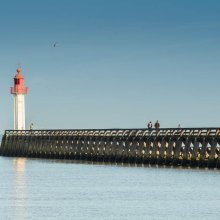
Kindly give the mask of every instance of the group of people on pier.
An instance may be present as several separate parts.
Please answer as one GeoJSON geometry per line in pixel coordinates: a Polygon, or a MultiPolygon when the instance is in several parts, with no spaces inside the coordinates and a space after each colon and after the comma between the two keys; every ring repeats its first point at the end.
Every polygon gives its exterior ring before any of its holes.
{"type": "MultiPolygon", "coordinates": [[[[159,130],[158,129],[160,128],[160,124],[158,120],[157,120],[154,125],[155,129],[159,130]]],[[[148,128],[150,131],[153,127],[152,121],[151,120],[148,124],[148,128]]],[[[178,125],[178,129],[181,129],[181,125],[179,123],[178,125]]]]}
{"type": "MultiPolygon", "coordinates": [[[[160,124],[158,120],[157,120],[154,125],[155,129],[159,129],[160,128],[160,124]]],[[[153,125],[151,121],[148,123],[148,128],[149,130],[153,128],[153,125]]]]}

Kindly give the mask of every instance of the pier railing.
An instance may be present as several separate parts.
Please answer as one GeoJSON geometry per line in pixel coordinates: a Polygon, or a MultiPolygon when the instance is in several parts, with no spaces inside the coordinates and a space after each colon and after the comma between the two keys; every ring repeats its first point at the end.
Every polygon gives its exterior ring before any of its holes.
{"type": "Polygon", "coordinates": [[[149,129],[143,129],[145,128],[137,129],[120,129],[116,128],[118,129],[63,129],[59,129],[37,130],[7,130],[5,131],[5,135],[56,135],[68,135],[91,136],[108,136],[127,137],[131,136],[142,137],[149,136],[147,137],[152,137],[179,136],[192,136],[196,137],[209,136],[209,137],[214,136],[220,136],[220,128],[171,128],[149,129]]]}

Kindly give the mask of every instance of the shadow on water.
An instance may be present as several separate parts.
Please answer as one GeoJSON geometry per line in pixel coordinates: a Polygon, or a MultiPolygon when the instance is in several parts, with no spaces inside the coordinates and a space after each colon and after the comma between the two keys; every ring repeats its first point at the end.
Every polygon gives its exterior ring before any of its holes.
{"type": "Polygon", "coordinates": [[[34,161],[44,163],[48,163],[67,164],[72,164],[87,165],[106,166],[124,167],[137,168],[145,168],[164,169],[184,170],[189,170],[194,171],[192,170],[199,171],[213,171],[220,172],[220,170],[216,168],[199,167],[181,166],[168,165],[148,164],[142,164],[128,163],[108,162],[89,161],[81,160],[75,160],[55,159],[47,159],[33,158],[15,157],[17,158],[13,158],[14,163],[17,170],[21,172],[23,169],[23,173],[25,173],[25,165],[26,161],[34,161]]]}

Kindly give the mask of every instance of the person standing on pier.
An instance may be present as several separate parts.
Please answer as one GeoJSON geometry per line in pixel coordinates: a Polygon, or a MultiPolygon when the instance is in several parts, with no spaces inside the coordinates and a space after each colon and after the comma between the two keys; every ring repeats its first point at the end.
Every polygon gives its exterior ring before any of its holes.
{"type": "Polygon", "coordinates": [[[182,130],[181,126],[182,125],[178,124],[178,133],[181,134],[182,130]]]}
{"type": "Polygon", "coordinates": [[[157,130],[160,128],[160,124],[158,120],[157,120],[155,124],[156,125],[154,125],[157,130]]]}
{"type": "Polygon", "coordinates": [[[30,130],[33,130],[33,126],[34,126],[32,122],[30,125],[30,130]]]}
{"type": "Polygon", "coordinates": [[[152,128],[152,124],[151,120],[148,124],[148,129],[151,130],[152,128]]]}

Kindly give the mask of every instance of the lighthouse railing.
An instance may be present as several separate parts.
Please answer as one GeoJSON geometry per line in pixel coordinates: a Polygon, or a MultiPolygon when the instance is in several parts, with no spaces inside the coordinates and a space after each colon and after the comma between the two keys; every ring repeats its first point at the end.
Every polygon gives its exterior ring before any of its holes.
{"type": "Polygon", "coordinates": [[[10,93],[13,94],[27,94],[28,92],[28,87],[20,88],[10,87],[10,93]]]}

